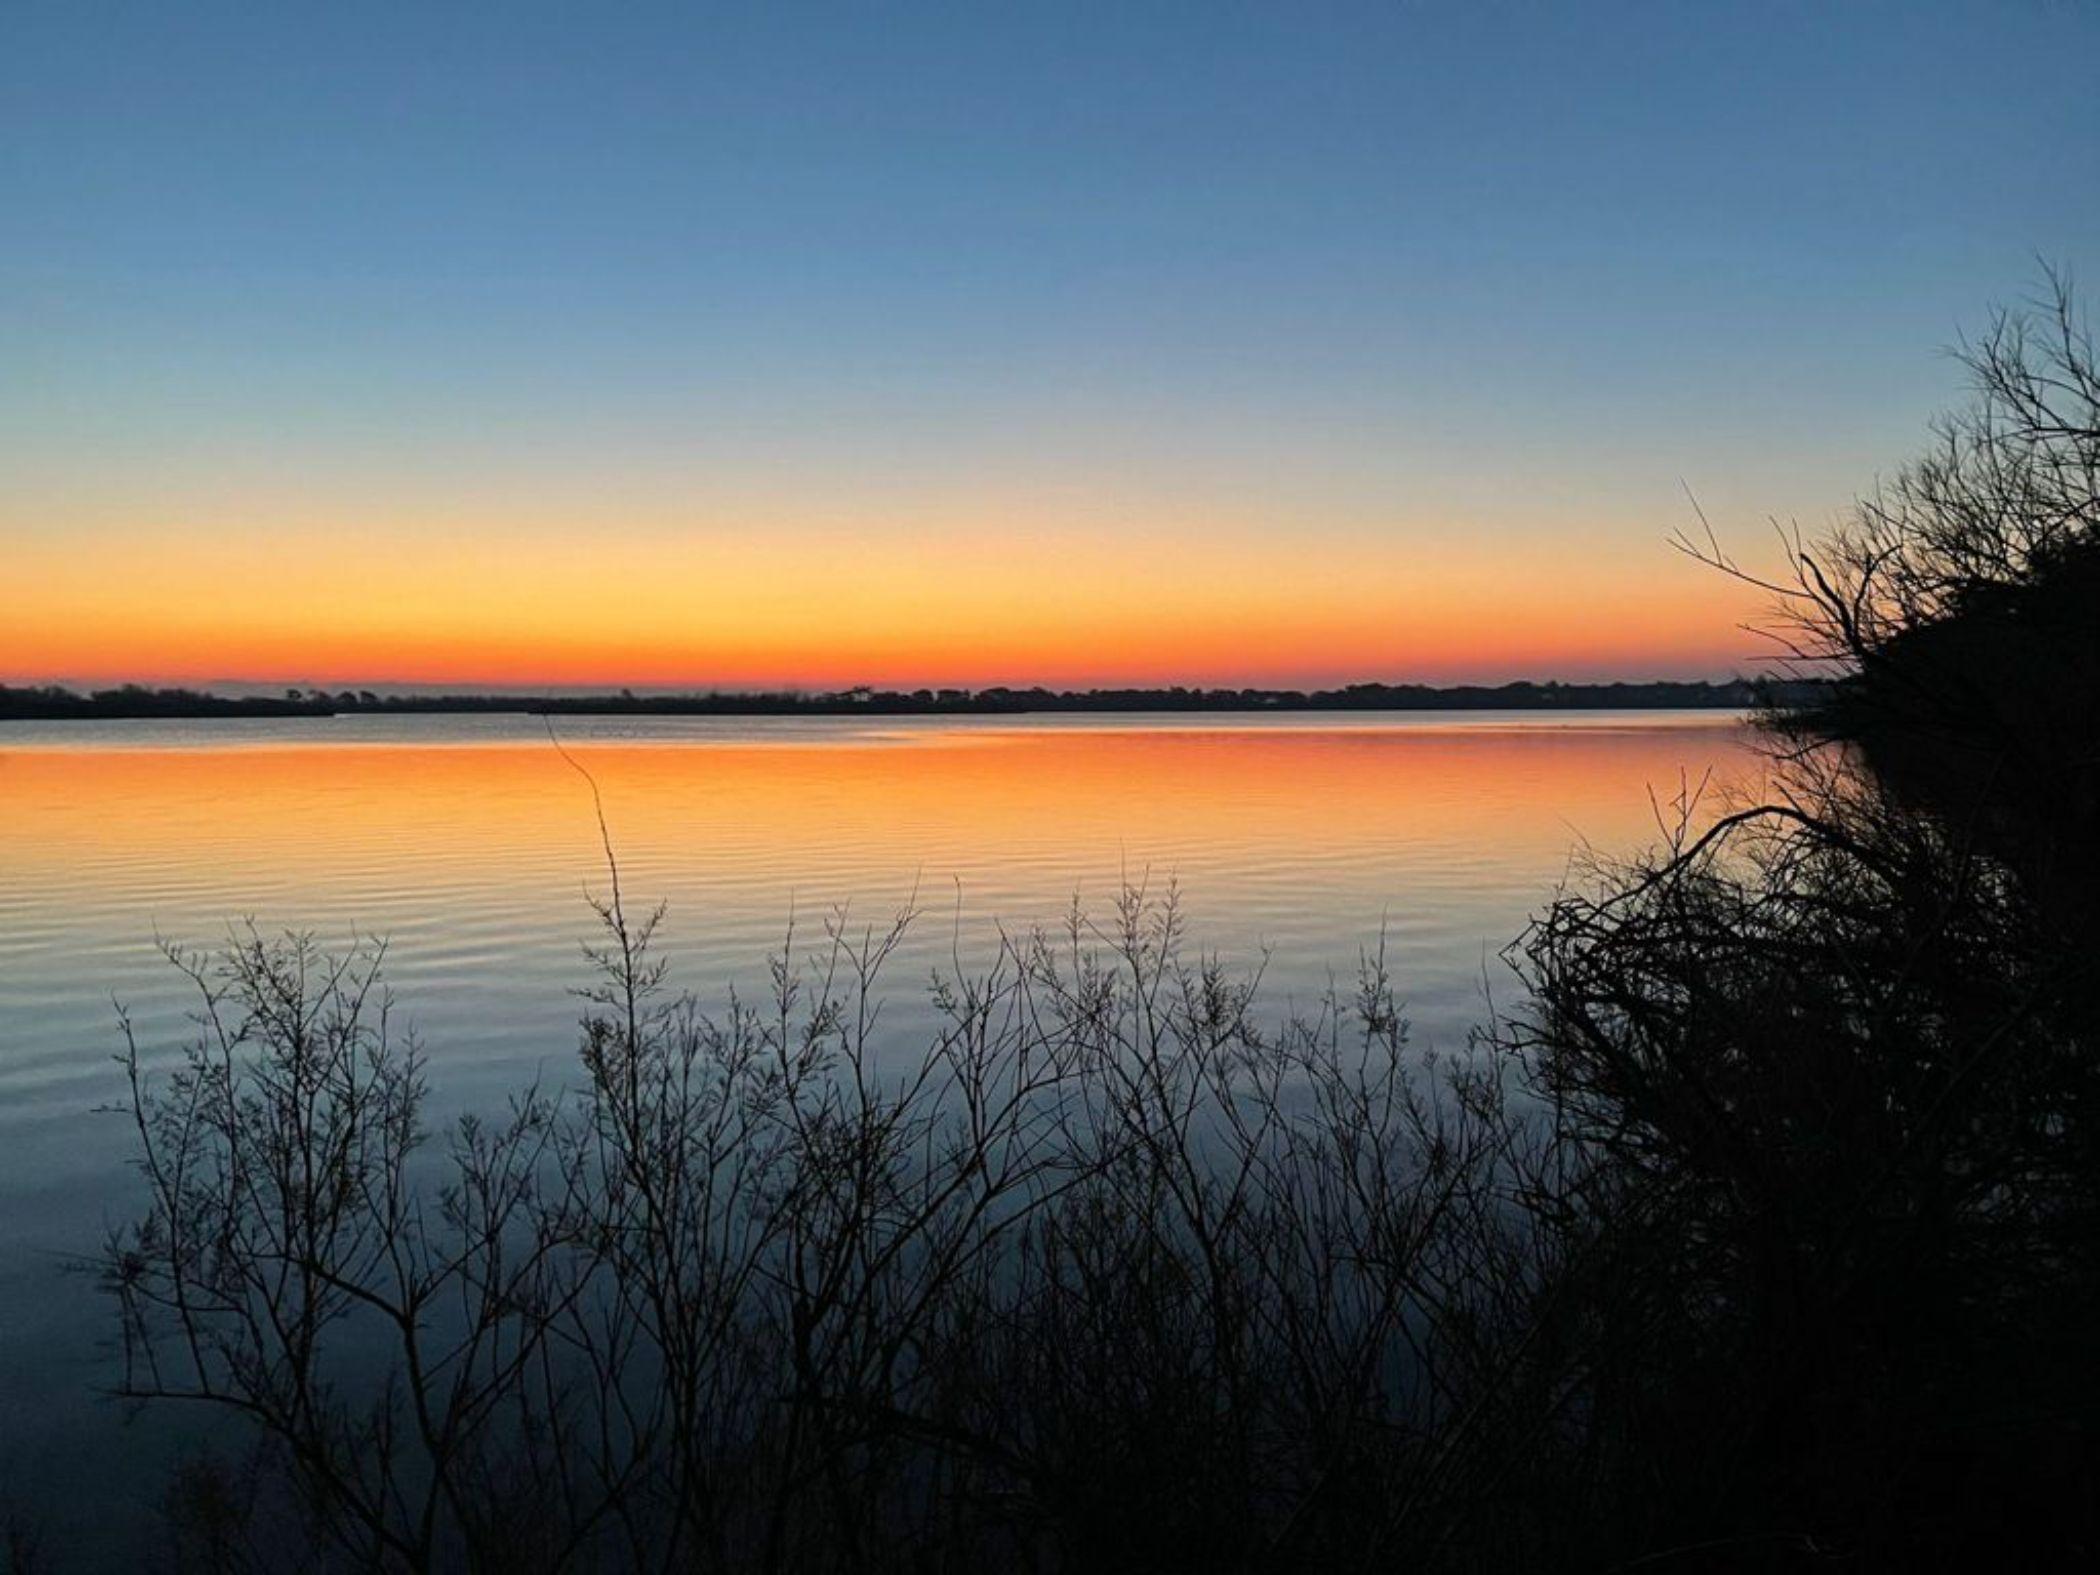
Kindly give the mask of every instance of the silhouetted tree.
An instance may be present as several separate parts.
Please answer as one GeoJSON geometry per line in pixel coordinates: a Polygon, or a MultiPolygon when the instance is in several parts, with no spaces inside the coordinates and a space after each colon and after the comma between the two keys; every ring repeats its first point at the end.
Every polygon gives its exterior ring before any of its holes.
{"type": "Polygon", "coordinates": [[[1697,1560],[1791,1546],[1887,1568],[1934,1561],[2075,1563],[2100,1535],[2100,1372],[2086,1331],[2100,1279],[2100,1067],[2095,1055],[2094,762],[2100,608],[2093,567],[2100,512],[2100,382],[2069,291],[2059,282],[2039,313],[2002,315],[1965,357],[1979,384],[1975,406],[1941,426],[1939,443],[1821,542],[1795,545],[1796,582],[1773,582],[1792,654],[1841,678],[1829,704],[1772,718],[1787,749],[1773,798],[1699,830],[1689,812],[1668,848],[1560,899],[1523,943],[1537,1006],[1508,1032],[1553,1113],[1571,1182],[1555,1205],[1612,1271],[1586,1288],[1607,1359],[1587,1375],[1590,1442],[1621,1553],[1694,1548],[1697,1560]]]}

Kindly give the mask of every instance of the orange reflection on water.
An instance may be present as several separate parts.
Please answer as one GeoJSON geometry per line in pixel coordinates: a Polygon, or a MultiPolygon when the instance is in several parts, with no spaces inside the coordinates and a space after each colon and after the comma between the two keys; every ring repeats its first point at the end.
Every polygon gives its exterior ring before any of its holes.
{"type": "MultiPolygon", "coordinates": [[[[1306,1006],[1335,983],[1346,996],[1362,950],[1380,946],[1420,1046],[1455,1045],[1518,983],[1494,960],[1562,879],[1578,838],[1621,852],[1656,835],[1650,792],[1674,794],[1685,773],[1740,779],[1756,769],[1737,731],[1709,720],[1639,718],[1608,725],[1323,721],[1108,727],[1057,722],[648,728],[651,738],[590,741],[606,724],[563,723],[572,757],[598,782],[630,901],[668,904],[660,942],[673,981],[717,1011],[734,984],[761,995],[792,911],[800,960],[838,907],[879,925],[914,892],[925,912],[883,979],[885,1042],[914,1055],[933,1026],[924,986],[932,972],[989,963],[997,926],[1056,925],[1074,900],[1102,918],[1125,878],[1179,882],[1191,947],[1264,973],[1263,1012],[1306,1006]]],[[[581,896],[607,885],[588,785],[529,720],[436,720],[192,727],[26,725],[0,733],[0,1152],[25,1154],[23,1132],[46,1134],[27,1173],[61,1190],[122,1172],[122,1129],[84,1115],[114,1097],[112,996],[124,1000],[153,1056],[173,1053],[190,1003],[153,941],[208,947],[248,915],[264,930],[310,929],[331,949],[360,934],[388,938],[388,979],[431,1052],[432,1085],[447,1111],[487,1108],[532,1079],[568,1076],[592,916],[581,896]]]]}
{"type": "MultiPolygon", "coordinates": [[[[619,850],[637,866],[703,884],[712,862],[806,882],[843,862],[858,873],[942,879],[1024,855],[1110,878],[1119,868],[1203,866],[1225,876],[1424,844],[1470,850],[1469,862],[1549,869],[1577,838],[1620,850],[1653,836],[1652,792],[1667,797],[1717,764],[1731,781],[1749,768],[1732,728],[1635,724],[1622,726],[1421,725],[1158,730],[1084,727],[918,728],[781,742],[574,742],[570,754],[596,779],[619,850]]],[[[599,860],[588,786],[548,742],[482,744],[338,743],[159,749],[45,747],[0,751],[0,813],[11,828],[0,868],[58,883],[189,867],[196,879],[235,884],[245,870],[304,885],[379,859],[410,889],[419,870],[474,868],[499,885],[509,872],[557,866],[587,876],[599,860]]]]}

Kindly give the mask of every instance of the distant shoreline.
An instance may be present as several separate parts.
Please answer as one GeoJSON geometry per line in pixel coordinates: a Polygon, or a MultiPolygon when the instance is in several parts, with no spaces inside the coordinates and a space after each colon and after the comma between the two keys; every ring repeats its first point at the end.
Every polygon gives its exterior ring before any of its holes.
{"type": "Polygon", "coordinates": [[[1797,704],[1820,689],[1816,684],[1741,679],[1724,682],[1561,683],[1552,681],[1450,686],[1363,684],[1316,691],[1180,687],[1065,690],[1026,688],[883,690],[864,688],[817,694],[750,693],[546,695],[518,694],[377,694],[370,691],[289,690],[282,696],[234,696],[132,685],[86,693],[51,687],[0,687],[0,720],[191,719],[365,715],[530,713],[556,715],[727,716],[1006,715],[1052,713],[1728,709],[1797,704]]]}

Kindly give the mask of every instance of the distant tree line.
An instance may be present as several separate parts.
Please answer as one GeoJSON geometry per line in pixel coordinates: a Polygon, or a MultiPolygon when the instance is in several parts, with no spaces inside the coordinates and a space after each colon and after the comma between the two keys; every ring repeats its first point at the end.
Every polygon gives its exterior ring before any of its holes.
{"type": "Polygon", "coordinates": [[[279,696],[224,696],[196,690],[129,685],[82,694],[62,687],[0,687],[0,719],[282,717],[350,714],[481,713],[744,716],[799,715],[956,715],[1076,712],[1408,711],[1431,710],[1736,709],[1801,703],[1821,687],[1815,679],[1739,678],[1724,682],[1686,681],[1587,683],[1520,681],[1496,686],[1363,683],[1317,691],[1249,688],[1102,688],[1074,691],[1043,688],[921,689],[906,691],[861,687],[829,692],[721,692],[639,695],[627,690],[598,695],[462,694],[378,694],[368,690],[289,689],[279,696]]]}

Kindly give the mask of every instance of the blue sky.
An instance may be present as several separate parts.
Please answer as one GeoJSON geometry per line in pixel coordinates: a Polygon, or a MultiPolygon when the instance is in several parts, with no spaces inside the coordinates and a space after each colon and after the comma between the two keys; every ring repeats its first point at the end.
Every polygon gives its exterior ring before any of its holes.
{"type": "Polygon", "coordinates": [[[1111,558],[1118,538],[1189,550],[1224,540],[1249,566],[1360,553],[1404,604],[1408,562],[1588,560],[1684,593],[1660,538],[1684,518],[1681,476],[1722,523],[1753,537],[1768,513],[1819,523],[1913,448],[1961,383],[1938,350],[2054,262],[2100,259],[2100,7],[2007,0],[1981,5],[575,6],[115,6],[12,4],[0,20],[0,548],[18,561],[7,611],[73,626],[118,614],[59,564],[86,550],[172,566],[185,543],[275,551],[440,534],[495,555],[558,539],[777,541],[780,576],[842,536],[913,558],[970,527],[1111,558]]]}

